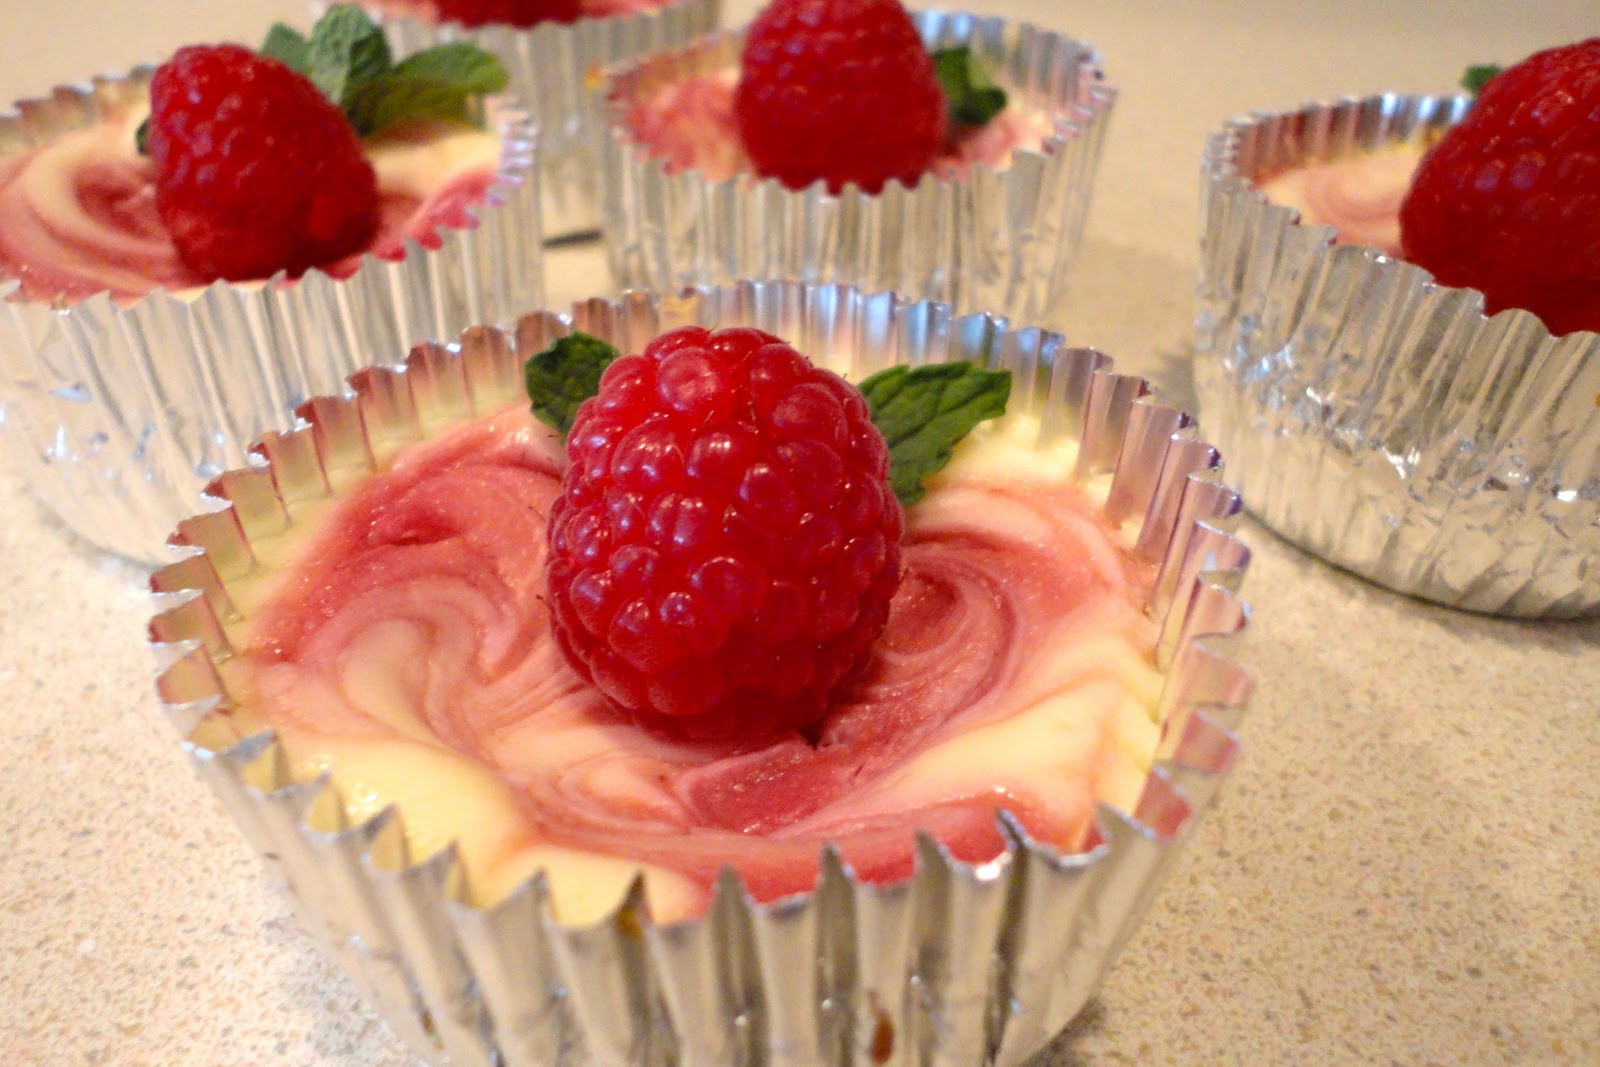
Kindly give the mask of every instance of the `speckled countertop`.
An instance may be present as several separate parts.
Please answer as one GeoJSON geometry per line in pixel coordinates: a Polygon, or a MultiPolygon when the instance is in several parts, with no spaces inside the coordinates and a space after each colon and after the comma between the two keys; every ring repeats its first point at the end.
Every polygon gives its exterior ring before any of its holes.
{"type": "MultiPolygon", "coordinates": [[[[1246,591],[1255,608],[1257,699],[1243,726],[1246,757],[1096,1000],[1042,1063],[1600,1064],[1600,624],[1529,625],[1465,616],[1403,600],[1325,567],[1255,527],[1245,528],[1256,554],[1246,591]]],[[[74,544],[0,471],[0,941],[0,1065],[381,1065],[409,1063],[398,1043],[321,957],[216,803],[191,772],[151,695],[143,572],[74,544]]],[[[1346,92],[1446,90],[1465,61],[1503,59],[1600,30],[1592,0],[1520,5],[1369,0],[1225,0],[1189,5],[1143,0],[1074,5],[1047,0],[971,0],[970,9],[1026,17],[1095,41],[1121,89],[1074,303],[1074,341],[1099,346],[1189,404],[1185,343],[1195,257],[1195,181],[1203,136],[1228,115],[1346,92]]],[[[160,56],[186,40],[257,39],[274,18],[306,21],[292,0],[233,6],[193,2],[34,4],[0,4],[0,92],[7,100],[160,56]]],[[[596,249],[554,252],[554,302],[605,291],[608,283],[596,249]]],[[[755,0],[730,0],[730,21],[744,21],[755,0]]]]}

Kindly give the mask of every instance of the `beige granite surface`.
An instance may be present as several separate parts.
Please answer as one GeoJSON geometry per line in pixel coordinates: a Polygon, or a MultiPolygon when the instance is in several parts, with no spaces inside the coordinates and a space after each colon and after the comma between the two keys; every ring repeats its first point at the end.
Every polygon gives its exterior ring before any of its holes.
{"type": "MultiPolygon", "coordinates": [[[[1600,1049],[1600,623],[1537,625],[1465,616],[1403,600],[1326,567],[1250,526],[1258,697],[1244,723],[1245,759],[1090,1010],[1040,1062],[1047,1064],[1595,1064],[1600,1049]]],[[[73,544],[0,472],[0,1064],[350,1066],[409,1064],[397,1042],[319,955],[183,756],[151,697],[142,572],[73,544]]],[[[1193,268],[1197,161],[1202,137],[1226,115],[1346,92],[1446,90],[1465,61],[1512,58],[1541,45],[1600,31],[1594,0],[1524,5],[1313,0],[1071,4],[1042,0],[972,0],[972,9],[1027,16],[1096,41],[1121,89],[1075,304],[1074,340],[1100,346],[1186,401],[1185,342],[1193,268]]],[[[274,17],[301,17],[290,0],[216,9],[198,2],[31,4],[0,3],[0,91],[9,99],[157,55],[189,39],[257,38],[274,17]]],[[[563,300],[605,290],[604,271],[592,247],[555,252],[555,296],[563,300]]],[[[731,0],[735,21],[755,6],[731,0]]]]}

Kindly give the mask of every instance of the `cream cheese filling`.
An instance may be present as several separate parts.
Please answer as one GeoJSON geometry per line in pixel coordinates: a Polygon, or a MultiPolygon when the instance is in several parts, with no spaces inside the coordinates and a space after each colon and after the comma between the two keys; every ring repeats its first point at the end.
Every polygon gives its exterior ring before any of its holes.
{"type": "MultiPolygon", "coordinates": [[[[402,814],[414,861],[456,843],[476,902],[499,901],[535,871],[547,871],[557,913],[567,923],[593,922],[608,913],[641,874],[657,920],[688,917],[704,906],[706,886],[671,866],[539,838],[517,793],[525,781],[573,791],[574,803],[612,803],[668,833],[699,834],[684,800],[658,775],[685,757],[674,744],[590,715],[584,693],[530,694],[546,710],[537,721],[483,734],[484,753],[465,754],[439,738],[415,698],[415,677],[450,641],[401,622],[381,622],[362,630],[334,677],[293,681],[296,706],[344,709],[321,720],[303,715],[280,718],[247,703],[227,716],[212,716],[195,731],[194,740],[215,749],[266,727],[277,729],[298,780],[329,773],[353,821],[363,821],[394,804],[402,814]]],[[[1026,698],[1019,708],[1002,701],[986,718],[947,721],[904,760],[819,813],[785,826],[780,833],[803,841],[811,830],[988,797],[998,809],[1017,799],[1040,814],[1085,826],[1097,801],[1131,810],[1138,802],[1158,740],[1157,708],[1162,678],[1150,660],[1155,625],[1109,600],[1093,608],[1046,655],[1031,657],[1012,685],[1026,698]]],[[[913,512],[913,525],[958,528],[1048,548],[1064,535],[1027,507],[998,505],[980,495],[984,483],[1004,483],[1018,498],[1070,485],[1074,445],[1036,448],[1037,422],[1012,417],[981,428],[967,439],[913,512]]],[[[256,546],[265,573],[229,589],[244,618],[229,628],[237,648],[250,645],[252,615],[286,588],[319,523],[315,514],[256,546]]],[[[1082,536],[1073,537],[1096,547],[1084,565],[1100,573],[1118,573],[1125,563],[1112,535],[1082,536]]],[[[250,692],[257,684],[248,658],[221,665],[231,692],[250,692]]],[[[530,667],[528,676],[548,680],[563,670],[554,659],[530,667]]],[[[1084,842],[1054,841],[1068,851],[1084,842]]]]}

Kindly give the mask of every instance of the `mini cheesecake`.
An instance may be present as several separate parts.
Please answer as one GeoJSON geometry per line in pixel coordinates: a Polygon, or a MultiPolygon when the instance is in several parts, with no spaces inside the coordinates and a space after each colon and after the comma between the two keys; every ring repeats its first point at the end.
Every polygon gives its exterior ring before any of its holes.
{"type": "Polygon", "coordinates": [[[482,329],[356,377],[353,394],[306,405],[304,429],[262,440],[266,469],[230,473],[211,487],[231,507],[183,523],[175,541],[204,550],[155,574],[152,587],[170,599],[151,630],[169,664],[159,687],[203,773],[305,905],[304,913],[416,1052],[431,1060],[538,1065],[580,1047],[583,1062],[627,1062],[661,1032],[696,1063],[745,1063],[752,1048],[787,1051],[801,1062],[837,1062],[834,1050],[922,1049],[965,1063],[984,1048],[1013,1063],[1038,1050],[1079,1008],[1128,932],[1152,883],[1220,782],[1238,747],[1210,716],[1232,717],[1249,695],[1249,677],[1196,638],[1241,629],[1244,609],[1230,591],[1249,555],[1225,530],[1238,515],[1238,497],[1215,480],[1216,453],[1095,351],[1066,349],[1057,335],[842,287],[757,283],[580,305],[572,320],[530,315],[512,335],[482,329]],[[541,593],[544,525],[565,459],[553,431],[529,417],[521,363],[574,325],[634,352],[664,330],[687,324],[760,327],[858,381],[899,361],[973,360],[1013,371],[1010,416],[973,432],[906,515],[903,580],[867,670],[840,690],[814,731],[709,742],[667,738],[615,713],[555,649],[541,593]]]}
{"type": "Polygon", "coordinates": [[[25,101],[0,124],[0,291],[7,314],[0,316],[0,449],[33,495],[88,544],[150,564],[167,559],[161,542],[209,478],[243,462],[250,443],[302,399],[332,390],[367,361],[365,345],[383,343],[397,350],[474,322],[508,323],[541,299],[539,190],[533,127],[509,96],[482,102],[483,126],[428,120],[398,125],[363,142],[378,178],[382,225],[369,250],[289,279],[207,283],[180,261],[155,206],[153,165],[135,149],[135,132],[149,109],[150,67],[122,77],[96,79],[89,88],[62,87],[47,100],[25,101]]]}
{"type": "Polygon", "coordinates": [[[1424,151],[1467,113],[1470,97],[1385,94],[1236,119],[1209,140],[1203,170],[1201,265],[1196,322],[1195,381],[1203,418],[1230,459],[1230,469],[1255,514],[1281,535],[1328,561],[1396,591],[1471,611],[1534,618],[1591,616],[1600,611],[1600,525],[1592,492],[1600,449],[1600,334],[1579,331],[1555,338],[1532,313],[1514,308],[1486,318],[1481,292],[1441,284],[1401,255],[1397,216],[1424,151]]]}
{"type": "MultiPolygon", "coordinates": [[[[174,294],[197,292],[211,283],[182,262],[155,208],[155,166],[135,145],[136,132],[149,114],[145,101],[129,101],[97,123],[65,133],[41,146],[0,159],[0,275],[21,282],[16,298],[70,304],[103,291],[125,305],[158,290],[174,294]]],[[[380,225],[367,250],[318,269],[333,278],[347,278],[357,270],[364,254],[395,262],[405,258],[408,240],[435,250],[442,242],[442,230],[468,228],[502,165],[500,132],[465,123],[424,121],[392,128],[363,143],[378,178],[380,225]]]]}
{"type": "Polygon", "coordinates": [[[1115,95],[1092,46],[1064,34],[997,18],[927,11],[911,14],[919,35],[930,52],[965,48],[1006,95],[1005,109],[976,129],[958,126],[944,152],[914,186],[891,180],[874,194],[848,182],[835,194],[821,180],[801,190],[753,173],[738,135],[732,103],[745,38],[737,31],[708,37],[682,48],[659,50],[612,70],[604,88],[608,129],[604,168],[607,245],[613,274],[623,285],[657,289],[724,283],[742,277],[794,277],[810,282],[839,282],[946,302],[963,312],[986,311],[1058,329],[1115,95]]]}

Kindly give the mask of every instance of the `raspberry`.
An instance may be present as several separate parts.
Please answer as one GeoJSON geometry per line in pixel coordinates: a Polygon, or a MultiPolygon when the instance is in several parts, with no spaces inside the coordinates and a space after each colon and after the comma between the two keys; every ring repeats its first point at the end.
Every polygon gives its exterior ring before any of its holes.
{"type": "Polygon", "coordinates": [[[1443,284],[1482,290],[1489,314],[1510,307],[1522,307],[1538,315],[1553,334],[1600,329],[1600,41],[1599,37],[1538,53],[1493,77],[1482,89],[1468,114],[1424,156],[1400,212],[1403,256],[1428,270],[1443,284]]]}
{"type": "Polygon", "coordinates": [[[184,263],[208,279],[256,280],[286,269],[292,276],[365,249],[379,222],[376,176],[349,121],[309,80],[279,62],[234,45],[184,47],[156,71],[152,83],[148,148],[157,171],[156,206],[184,263]]]}
{"type": "Polygon", "coordinates": [[[931,59],[900,0],[775,0],[752,23],[747,31],[734,105],[741,141],[757,173],[799,190],[822,178],[834,194],[850,182],[875,195],[892,178],[911,186],[929,169],[946,138],[947,105],[931,59]]]}
{"type": "Polygon", "coordinates": [[[437,0],[435,7],[438,18],[442,21],[459,23],[469,28],[490,25],[509,25],[525,29],[546,21],[569,23],[577,20],[581,13],[581,0],[437,0]]]}
{"type": "Polygon", "coordinates": [[[547,590],[555,634],[569,662],[615,705],[641,724],[693,737],[747,737],[804,727],[821,717],[831,691],[864,662],[885,621],[899,575],[901,508],[887,480],[888,449],[860,393],[836,375],[814,367],[790,346],[758,329],[684,327],[659,336],[640,354],[617,358],[602,375],[598,393],[579,407],[567,440],[568,467],[550,516],[547,590]]]}

